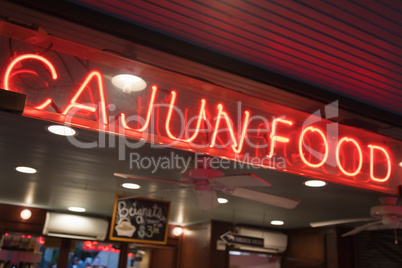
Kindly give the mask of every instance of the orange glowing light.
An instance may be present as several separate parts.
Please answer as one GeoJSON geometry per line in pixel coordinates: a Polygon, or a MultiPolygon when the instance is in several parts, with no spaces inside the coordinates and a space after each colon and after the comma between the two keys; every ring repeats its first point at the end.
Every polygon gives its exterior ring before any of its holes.
{"type": "Polygon", "coordinates": [[[356,176],[360,171],[362,167],[363,162],[363,158],[362,151],[359,145],[356,140],[346,137],[342,137],[344,138],[340,139],[337,145],[336,150],[336,161],[338,166],[342,173],[348,176],[356,176]],[[357,149],[359,157],[359,164],[355,171],[353,172],[349,172],[344,169],[340,160],[340,149],[343,142],[352,142],[355,146],[357,149]]]}
{"type": "Polygon", "coordinates": [[[382,147],[375,145],[369,144],[368,146],[370,149],[370,177],[373,181],[380,182],[385,182],[390,178],[391,172],[391,162],[390,157],[387,151],[382,147]],[[382,152],[385,156],[386,158],[387,168],[387,172],[384,178],[379,178],[374,176],[374,150],[378,150],[382,152]]]}
{"type": "Polygon", "coordinates": [[[95,112],[97,108],[86,105],[78,103],[77,104],[77,100],[81,95],[92,79],[96,79],[98,84],[100,101],[99,103],[101,108],[102,121],[104,125],[108,124],[108,119],[107,119],[105,99],[104,88],[103,78],[102,74],[98,71],[93,71],[88,74],[88,75],[81,86],[71,100],[70,103],[62,113],[63,115],[67,115],[68,112],[74,107],[76,107],[80,109],[87,110],[91,112],[95,112]]]}
{"type": "Polygon", "coordinates": [[[301,132],[301,134],[299,140],[299,153],[302,160],[306,165],[313,168],[317,168],[323,165],[326,161],[328,157],[329,150],[328,149],[328,144],[326,138],[324,134],[320,129],[311,126],[306,128],[301,132]],[[324,156],[320,162],[316,164],[314,164],[308,161],[305,157],[303,151],[303,140],[305,135],[308,131],[313,132],[317,132],[321,137],[323,139],[325,150],[324,156]]]}
{"type": "Polygon", "coordinates": [[[274,149],[276,142],[280,142],[285,143],[289,142],[289,138],[281,136],[277,136],[276,134],[277,130],[277,124],[279,123],[283,123],[288,125],[292,127],[293,123],[292,121],[279,118],[274,118],[272,124],[272,130],[270,134],[270,151],[267,155],[268,158],[272,158],[274,154],[274,149]]]}
{"type": "Polygon", "coordinates": [[[141,128],[135,129],[132,128],[127,125],[126,120],[126,115],[123,113],[120,114],[121,122],[124,128],[135,131],[142,132],[146,130],[148,128],[150,121],[152,113],[157,90],[157,89],[156,85],[151,87],[152,91],[151,96],[148,106],[148,110],[145,123],[141,128]]]}

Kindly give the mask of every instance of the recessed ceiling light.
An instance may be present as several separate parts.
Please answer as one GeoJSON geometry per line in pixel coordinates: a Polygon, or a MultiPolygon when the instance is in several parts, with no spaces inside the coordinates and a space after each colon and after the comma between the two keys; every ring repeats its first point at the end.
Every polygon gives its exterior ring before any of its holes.
{"type": "Polygon", "coordinates": [[[37,172],[37,170],[33,168],[24,166],[20,166],[15,168],[18,172],[24,173],[33,174],[37,172]]]}
{"type": "Polygon", "coordinates": [[[145,89],[147,85],[145,81],[141,78],[137,76],[129,74],[122,74],[114,76],[111,80],[112,82],[117,88],[124,90],[122,91],[128,93],[132,92],[141,91],[145,89]]]}
{"type": "Polygon", "coordinates": [[[309,187],[322,187],[326,185],[326,182],[319,180],[308,180],[310,181],[306,181],[304,184],[309,187]]]}
{"type": "Polygon", "coordinates": [[[73,129],[67,126],[59,125],[52,125],[48,127],[48,131],[52,133],[57,135],[68,136],[72,136],[76,134],[76,131],[73,129]]]}
{"type": "Polygon", "coordinates": [[[21,211],[20,216],[22,219],[26,220],[30,218],[31,218],[32,214],[32,213],[29,209],[25,209],[21,211]]]}
{"type": "Polygon", "coordinates": [[[84,212],[87,210],[85,208],[79,207],[68,207],[68,210],[75,212],[84,212]]]}
{"type": "Polygon", "coordinates": [[[224,198],[218,198],[217,201],[218,199],[218,203],[223,204],[228,203],[228,200],[224,198]]]}
{"type": "Polygon", "coordinates": [[[271,221],[271,224],[274,225],[282,225],[285,223],[283,221],[279,220],[275,220],[271,221]]]}
{"type": "Polygon", "coordinates": [[[132,183],[124,183],[123,182],[122,187],[129,189],[139,189],[140,187],[140,185],[132,183]]]}

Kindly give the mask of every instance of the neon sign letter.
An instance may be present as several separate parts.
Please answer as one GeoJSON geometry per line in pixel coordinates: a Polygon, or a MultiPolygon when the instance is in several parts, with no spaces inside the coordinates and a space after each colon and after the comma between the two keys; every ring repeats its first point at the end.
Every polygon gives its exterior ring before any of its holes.
{"type": "Polygon", "coordinates": [[[336,150],[336,161],[338,166],[342,173],[348,176],[356,176],[360,171],[362,167],[363,162],[363,158],[361,149],[358,143],[353,139],[346,137],[344,137],[338,142],[336,150]],[[354,144],[358,151],[359,159],[359,164],[355,171],[353,172],[349,172],[344,169],[341,163],[340,158],[340,149],[343,142],[351,142],[354,144]]]}
{"type": "Polygon", "coordinates": [[[245,119],[244,117],[242,132],[240,138],[239,144],[237,148],[236,147],[235,145],[232,145],[232,149],[233,149],[235,153],[240,153],[242,150],[246,133],[246,132],[248,125],[250,114],[250,112],[249,111],[245,111],[245,119]]]}
{"type": "Polygon", "coordinates": [[[372,180],[379,182],[384,182],[388,180],[391,174],[391,163],[389,155],[387,151],[382,147],[370,144],[368,146],[370,149],[370,176],[372,180]],[[378,150],[382,152],[385,156],[386,157],[387,169],[387,173],[384,178],[379,178],[374,176],[374,150],[378,150]]]}
{"type": "Polygon", "coordinates": [[[71,100],[70,103],[62,113],[63,115],[67,115],[67,114],[71,108],[76,107],[80,108],[81,109],[87,110],[91,112],[95,112],[97,108],[86,105],[77,103],[76,101],[80,96],[89,83],[93,78],[97,79],[99,90],[100,101],[102,120],[103,124],[108,124],[107,118],[104,91],[103,78],[101,73],[97,71],[92,71],[86,78],[81,86],[71,100]]]}
{"type": "Polygon", "coordinates": [[[220,123],[222,117],[224,118],[229,130],[231,139],[232,139],[233,145],[235,147],[237,147],[237,141],[236,141],[232,125],[232,123],[226,112],[223,111],[223,106],[222,104],[218,104],[218,113],[214,131],[212,137],[210,146],[211,148],[215,146],[216,136],[217,136],[220,123]]]}
{"type": "Polygon", "coordinates": [[[124,113],[122,113],[120,114],[121,120],[121,122],[124,127],[124,128],[136,131],[141,132],[145,131],[148,127],[149,125],[154,103],[157,90],[157,88],[156,86],[152,86],[152,90],[151,97],[149,102],[147,114],[145,123],[144,124],[141,128],[137,129],[133,129],[128,126],[126,122],[126,117],[124,113]]]}
{"type": "Polygon", "coordinates": [[[326,138],[324,134],[320,129],[310,126],[310,127],[305,128],[302,132],[299,139],[299,153],[302,160],[306,165],[311,167],[313,168],[317,168],[323,165],[326,161],[328,157],[328,144],[326,138]],[[314,164],[308,161],[305,157],[303,153],[303,140],[305,135],[307,131],[313,132],[317,132],[322,138],[324,142],[325,149],[325,153],[320,163],[314,164]]]}
{"type": "Polygon", "coordinates": [[[270,134],[270,151],[267,155],[268,158],[272,158],[274,154],[274,148],[277,141],[280,142],[285,143],[289,142],[289,139],[285,137],[276,135],[277,125],[278,123],[282,123],[286,124],[290,126],[293,125],[293,122],[291,121],[279,118],[274,118],[272,124],[272,130],[270,134]]]}
{"type": "Polygon", "coordinates": [[[243,124],[242,132],[240,135],[240,140],[238,145],[233,129],[231,120],[227,113],[223,111],[223,106],[222,104],[218,104],[218,113],[214,131],[212,137],[210,146],[211,148],[215,146],[216,138],[216,137],[218,133],[220,122],[222,117],[224,118],[229,131],[232,142],[232,148],[235,153],[239,153],[242,149],[246,132],[249,119],[250,113],[249,111],[245,111],[245,116],[243,124]]]}
{"type": "MultiPolygon", "coordinates": [[[[52,63],[50,61],[43,57],[35,54],[27,54],[16,57],[11,63],[10,63],[6,70],[4,78],[4,89],[6,90],[10,90],[9,85],[10,76],[11,72],[17,63],[19,63],[23,60],[30,59],[38,60],[45,64],[49,69],[51,73],[53,81],[54,80],[56,80],[58,76],[57,75],[56,70],[52,63]]],[[[48,99],[43,102],[43,103],[35,107],[38,109],[43,109],[53,102],[51,98],[48,99]]]]}
{"type": "MultiPolygon", "coordinates": [[[[170,123],[172,115],[173,109],[175,107],[176,95],[177,95],[176,91],[171,91],[172,98],[171,99],[171,103],[170,103],[168,112],[165,126],[166,132],[169,137],[174,140],[180,140],[172,134],[170,130],[170,123]]],[[[206,99],[201,99],[201,104],[200,111],[198,117],[196,126],[195,131],[191,137],[187,139],[186,139],[182,141],[188,142],[192,142],[197,136],[199,132],[201,124],[201,119],[206,119],[205,110],[206,99]]]]}

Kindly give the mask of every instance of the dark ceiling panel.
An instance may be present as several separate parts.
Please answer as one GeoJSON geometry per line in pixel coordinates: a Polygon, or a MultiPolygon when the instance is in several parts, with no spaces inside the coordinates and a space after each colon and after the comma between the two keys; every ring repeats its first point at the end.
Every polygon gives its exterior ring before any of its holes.
{"type": "Polygon", "coordinates": [[[402,113],[402,17],[402,1],[350,1],[344,0],[330,1],[259,1],[255,0],[245,1],[235,0],[223,1],[130,1],[78,0],[73,2],[85,5],[103,12],[175,37],[216,51],[299,80],[324,89],[374,105],[401,115],[402,113]]]}

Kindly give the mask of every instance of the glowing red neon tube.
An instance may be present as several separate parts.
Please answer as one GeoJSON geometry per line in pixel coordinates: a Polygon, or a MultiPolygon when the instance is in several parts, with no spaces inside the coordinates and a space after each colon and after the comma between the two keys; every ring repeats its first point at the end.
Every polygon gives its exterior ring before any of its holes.
{"type": "Polygon", "coordinates": [[[324,134],[320,129],[311,126],[304,129],[303,130],[300,136],[299,141],[299,153],[302,160],[306,165],[313,168],[317,168],[323,165],[326,161],[327,160],[329,151],[328,150],[328,144],[326,138],[324,134]],[[312,132],[316,132],[322,137],[324,144],[325,148],[325,152],[323,157],[321,161],[319,163],[315,164],[312,163],[307,160],[304,155],[303,150],[303,140],[305,135],[308,131],[312,132]]]}
{"type": "Polygon", "coordinates": [[[342,173],[346,175],[347,176],[356,176],[360,171],[362,167],[363,161],[363,157],[361,149],[358,143],[354,139],[346,137],[342,137],[344,138],[340,139],[337,145],[336,150],[336,161],[338,166],[342,173]],[[349,172],[344,169],[340,160],[340,151],[341,145],[345,142],[349,142],[353,143],[358,151],[359,159],[359,164],[355,171],[353,172],[349,172]]]}
{"type": "MultiPolygon", "coordinates": [[[[205,99],[201,99],[201,105],[198,117],[197,118],[197,122],[196,126],[195,131],[191,137],[186,139],[180,139],[176,137],[171,133],[170,128],[170,124],[174,107],[175,107],[176,97],[177,94],[176,91],[171,91],[171,100],[168,111],[165,125],[165,129],[168,136],[170,138],[174,140],[178,140],[186,142],[192,142],[197,136],[199,132],[201,124],[202,119],[206,120],[205,109],[206,100],[205,99]]],[[[183,130],[186,131],[186,125],[183,130]]]]}
{"type": "Polygon", "coordinates": [[[235,153],[240,153],[243,147],[244,141],[246,134],[248,124],[250,115],[250,111],[245,111],[245,116],[244,118],[242,130],[239,138],[239,142],[237,142],[234,132],[232,124],[232,121],[228,115],[224,110],[223,112],[223,106],[222,104],[218,104],[218,113],[214,131],[212,135],[210,146],[210,148],[211,148],[215,147],[216,139],[218,132],[220,124],[221,118],[223,117],[225,121],[229,131],[232,142],[232,148],[235,153]]]}
{"type": "Polygon", "coordinates": [[[126,122],[126,115],[123,113],[120,114],[121,122],[124,128],[136,131],[141,132],[145,131],[148,127],[150,123],[150,120],[153,109],[154,104],[157,91],[157,87],[156,86],[152,86],[152,91],[150,100],[148,105],[148,109],[145,123],[144,124],[141,128],[135,129],[129,127],[126,122]]]}
{"type": "MultiPolygon", "coordinates": [[[[51,73],[53,81],[54,80],[56,80],[58,76],[55,68],[51,62],[44,57],[34,54],[25,54],[15,58],[8,66],[5,72],[3,83],[4,89],[6,90],[10,90],[9,83],[11,72],[17,64],[24,60],[30,59],[33,60],[37,60],[45,64],[49,69],[51,73]]],[[[47,106],[52,102],[52,99],[48,99],[44,102],[35,107],[38,109],[43,109],[47,106]]]]}
{"type": "Polygon", "coordinates": [[[104,89],[103,78],[102,74],[98,71],[93,71],[88,74],[88,75],[81,86],[71,100],[70,103],[61,114],[65,115],[74,107],[76,107],[80,109],[87,110],[91,112],[95,112],[97,108],[86,105],[78,103],[77,104],[77,100],[81,95],[92,79],[96,79],[97,85],[98,83],[100,101],[99,104],[100,104],[102,119],[103,124],[108,124],[108,121],[106,111],[105,98],[104,89]]]}
{"type": "Polygon", "coordinates": [[[231,146],[237,147],[237,142],[234,133],[231,120],[230,119],[226,112],[223,111],[223,106],[222,104],[218,104],[217,109],[218,107],[218,113],[214,131],[212,135],[210,147],[212,148],[215,146],[216,138],[219,129],[220,123],[222,116],[225,120],[226,124],[228,127],[231,139],[232,139],[233,145],[231,146]]]}
{"type": "Polygon", "coordinates": [[[370,149],[370,177],[373,181],[380,182],[385,182],[390,178],[391,172],[391,162],[390,157],[387,151],[382,147],[375,145],[369,144],[368,146],[370,149]],[[387,168],[387,172],[385,176],[383,178],[379,178],[374,175],[374,150],[377,150],[383,153],[386,159],[387,168]]]}
{"type": "Polygon", "coordinates": [[[283,123],[288,125],[291,126],[293,125],[293,122],[291,121],[279,118],[274,118],[272,124],[272,130],[270,134],[270,150],[268,154],[267,155],[268,158],[272,158],[274,154],[274,149],[276,142],[288,143],[289,142],[289,138],[281,136],[276,135],[277,129],[277,124],[279,123],[283,123]]]}
{"type": "Polygon", "coordinates": [[[245,111],[245,116],[243,122],[243,126],[242,131],[240,137],[239,143],[237,147],[237,149],[235,145],[232,145],[232,148],[235,153],[240,153],[242,150],[246,133],[248,126],[250,116],[250,112],[249,111],[245,111]]]}

